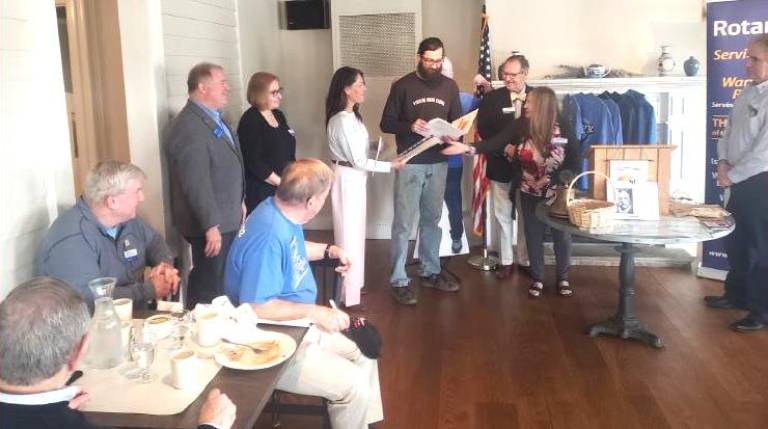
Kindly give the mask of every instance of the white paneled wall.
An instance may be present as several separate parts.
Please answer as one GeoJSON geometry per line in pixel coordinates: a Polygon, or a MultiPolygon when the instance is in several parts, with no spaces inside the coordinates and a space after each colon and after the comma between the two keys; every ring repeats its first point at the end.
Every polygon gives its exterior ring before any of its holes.
{"type": "Polygon", "coordinates": [[[0,2],[0,158],[3,164],[0,170],[0,273],[0,300],[14,287],[33,276],[36,252],[43,234],[60,209],[74,203],[74,191],[66,109],[60,59],[55,9],[52,0],[12,0],[0,2]]]}
{"type": "Polygon", "coordinates": [[[223,66],[230,87],[229,102],[224,114],[231,124],[236,124],[242,113],[242,105],[245,98],[241,74],[236,0],[162,0],[162,21],[166,79],[168,94],[168,105],[171,114],[175,114],[183,107],[187,99],[186,77],[190,69],[199,62],[212,62],[223,66]]]}

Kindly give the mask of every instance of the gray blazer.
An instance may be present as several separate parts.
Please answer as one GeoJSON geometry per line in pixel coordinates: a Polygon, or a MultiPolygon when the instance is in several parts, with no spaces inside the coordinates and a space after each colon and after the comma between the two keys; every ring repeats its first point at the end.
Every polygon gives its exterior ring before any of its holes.
{"type": "Polygon", "coordinates": [[[177,228],[184,237],[204,237],[206,230],[214,226],[218,225],[221,232],[230,232],[239,229],[241,220],[241,207],[244,197],[244,176],[243,163],[236,133],[227,125],[234,140],[235,145],[230,144],[223,130],[218,130],[218,125],[206,112],[190,100],[173,121],[165,146],[168,161],[171,190],[172,215],[177,228]]]}

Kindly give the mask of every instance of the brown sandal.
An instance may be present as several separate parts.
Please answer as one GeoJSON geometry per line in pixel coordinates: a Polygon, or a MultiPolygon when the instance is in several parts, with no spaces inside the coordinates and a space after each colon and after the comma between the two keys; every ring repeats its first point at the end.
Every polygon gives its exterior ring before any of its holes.
{"type": "Polygon", "coordinates": [[[543,283],[539,281],[534,281],[531,285],[528,290],[529,297],[537,299],[542,297],[543,293],[543,283]]]}
{"type": "Polygon", "coordinates": [[[557,291],[560,296],[562,296],[567,297],[572,295],[573,294],[573,290],[570,286],[569,282],[566,280],[559,280],[557,286],[557,291]]]}

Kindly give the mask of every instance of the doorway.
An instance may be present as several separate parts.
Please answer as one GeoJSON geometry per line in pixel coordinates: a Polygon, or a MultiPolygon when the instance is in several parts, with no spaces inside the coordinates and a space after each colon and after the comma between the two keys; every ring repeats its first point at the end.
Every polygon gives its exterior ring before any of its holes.
{"type": "Polygon", "coordinates": [[[100,160],[117,159],[130,162],[124,85],[117,4],[117,0],[55,0],[55,4],[70,134],[70,148],[72,157],[74,188],[77,197],[82,194],[85,177],[90,169],[100,160]]]}

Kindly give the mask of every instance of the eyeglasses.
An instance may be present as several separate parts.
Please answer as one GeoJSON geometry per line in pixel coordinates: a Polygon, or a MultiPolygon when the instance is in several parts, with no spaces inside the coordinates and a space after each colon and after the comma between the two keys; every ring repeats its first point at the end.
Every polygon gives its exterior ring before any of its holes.
{"type": "Polygon", "coordinates": [[[526,72],[522,72],[522,71],[518,73],[512,73],[502,72],[502,79],[506,79],[508,78],[513,79],[518,77],[519,76],[523,76],[527,74],[526,72]]]}
{"type": "Polygon", "coordinates": [[[268,92],[273,96],[277,96],[278,94],[282,94],[285,88],[283,87],[279,87],[278,89],[268,92]]]}
{"type": "Polygon", "coordinates": [[[433,59],[425,57],[423,56],[424,55],[420,56],[422,62],[429,65],[435,65],[443,63],[444,58],[437,59],[433,59]]]}

